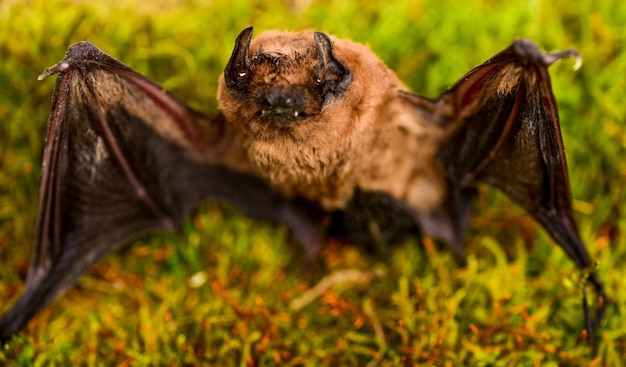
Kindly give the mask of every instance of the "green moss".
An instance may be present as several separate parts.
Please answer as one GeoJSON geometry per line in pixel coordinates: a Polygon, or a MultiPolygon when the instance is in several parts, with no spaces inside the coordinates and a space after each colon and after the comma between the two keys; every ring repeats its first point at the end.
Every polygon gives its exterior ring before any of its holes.
{"type": "Polygon", "coordinates": [[[237,32],[252,23],[257,30],[313,28],[369,44],[415,91],[434,97],[474,66],[506,47],[515,36],[529,37],[548,50],[575,47],[584,57],[583,67],[575,72],[566,60],[551,67],[554,89],[558,100],[579,226],[612,301],[593,347],[583,342],[579,334],[582,321],[578,272],[572,263],[532,221],[503,197],[486,188],[481,192],[466,242],[468,265],[460,268],[449,250],[433,247],[429,242],[421,249],[413,239],[381,255],[366,254],[350,246],[332,246],[322,253],[322,266],[310,273],[301,272],[302,251],[290,238],[284,227],[250,220],[231,208],[206,203],[186,220],[183,235],[147,235],[93,268],[68,292],[29,323],[28,327],[0,352],[0,365],[23,365],[275,365],[313,366],[360,365],[620,365],[626,358],[626,333],[620,310],[626,306],[626,219],[624,212],[626,169],[626,52],[626,3],[618,1],[546,2],[472,0],[459,2],[449,0],[305,2],[161,1],[151,2],[29,1],[7,0],[0,3],[0,265],[0,312],[6,312],[23,287],[34,229],[45,126],[54,81],[37,82],[36,75],[62,58],[69,44],[88,39],[110,54],[169,89],[196,108],[208,114],[215,113],[217,78],[227,61],[237,32]],[[289,304],[327,276],[347,270],[359,271],[356,278],[346,277],[297,311],[289,304]]]}

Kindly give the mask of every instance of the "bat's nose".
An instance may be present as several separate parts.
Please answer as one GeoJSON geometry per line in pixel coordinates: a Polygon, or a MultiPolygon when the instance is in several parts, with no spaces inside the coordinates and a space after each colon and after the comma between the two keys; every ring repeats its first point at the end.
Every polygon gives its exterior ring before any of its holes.
{"type": "Polygon", "coordinates": [[[306,100],[306,93],[299,88],[291,86],[284,86],[276,85],[263,89],[259,96],[260,97],[258,101],[261,106],[266,107],[283,108],[300,110],[304,108],[306,100]]]}
{"type": "Polygon", "coordinates": [[[265,97],[267,106],[279,108],[295,108],[296,102],[294,96],[290,94],[272,94],[265,97]]]}

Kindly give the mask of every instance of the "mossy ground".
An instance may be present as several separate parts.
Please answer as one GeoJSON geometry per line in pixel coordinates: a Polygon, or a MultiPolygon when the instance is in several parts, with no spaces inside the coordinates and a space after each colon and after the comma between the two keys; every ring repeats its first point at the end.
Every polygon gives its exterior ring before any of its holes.
{"type": "Polygon", "coordinates": [[[302,272],[302,252],[283,226],[251,220],[225,205],[204,203],[186,220],[182,235],[148,235],[108,257],[81,278],[78,283],[30,322],[24,331],[0,351],[0,365],[192,365],[241,366],[298,365],[310,366],[481,365],[573,365],[618,366],[626,359],[626,329],[621,314],[626,304],[626,220],[624,210],[626,171],[626,3],[622,1],[450,1],[252,1],[29,1],[5,0],[0,3],[0,312],[6,312],[23,288],[34,230],[45,125],[54,81],[37,82],[36,75],[62,58],[69,44],[85,39],[167,88],[201,112],[215,113],[217,78],[226,63],[238,32],[251,24],[258,30],[312,28],[368,44],[415,92],[434,97],[472,68],[508,45],[517,35],[530,38],[547,51],[575,47],[585,59],[581,69],[573,72],[571,61],[562,61],[550,68],[559,105],[578,224],[610,297],[606,317],[592,346],[581,340],[582,317],[580,271],[527,215],[493,190],[482,188],[466,240],[467,266],[459,267],[450,251],[425,240],[422,247],[415,238],[374,255],[347,244],[329,244],[314,271],[302,272]],[[292,304],[318,284],[318,295],[296,310],[292,304]]]}

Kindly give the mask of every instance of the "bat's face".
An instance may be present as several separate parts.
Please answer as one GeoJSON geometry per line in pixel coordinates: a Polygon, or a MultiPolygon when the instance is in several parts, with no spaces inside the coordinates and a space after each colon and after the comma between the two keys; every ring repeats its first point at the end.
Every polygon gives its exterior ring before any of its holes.
{"type": "Polygon", "coordinates": [[[352,73],[333,53],[333,45],[328,36],[321,32],[283,33],[278,34],[266,33],[251,42],[252,31],[249,27],[238,36],[232,56],[225,69],[223,82],[228,93],[227,99],[220,95],[223,110],[227,115],[232,109],[242,116],[229,116],[231,121],[241,121],[248,132],[257,139],[263,140],[274,139],[283,137],[295,140],[309,140],[311,134],[315,134],[316,125],[322,120],[325,107],[342,100],[353,81],[352,73]],[[228,102],[235,104],[235,108],[229,109],[228,102]]]}

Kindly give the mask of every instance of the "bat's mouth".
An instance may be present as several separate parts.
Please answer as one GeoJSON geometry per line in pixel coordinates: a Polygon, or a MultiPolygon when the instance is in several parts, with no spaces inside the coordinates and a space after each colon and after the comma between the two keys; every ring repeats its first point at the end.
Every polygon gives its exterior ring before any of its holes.
{"type": "Polygon", "coordinates": [[[280,125],[287,125],[292,124],[300,120],[307,118],[308,114],[302,111],[291,108],[279,107],[271,107],[273,108],[262,109],[259,114],[260,118],[269,122],[273,124],[280,125]]]}

